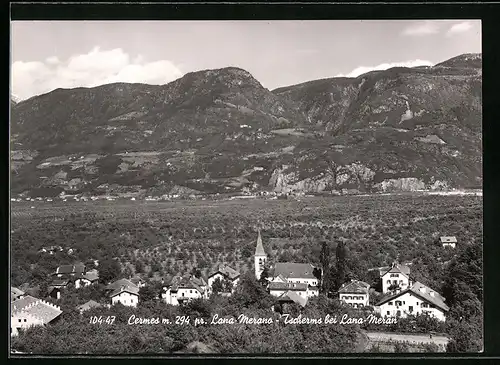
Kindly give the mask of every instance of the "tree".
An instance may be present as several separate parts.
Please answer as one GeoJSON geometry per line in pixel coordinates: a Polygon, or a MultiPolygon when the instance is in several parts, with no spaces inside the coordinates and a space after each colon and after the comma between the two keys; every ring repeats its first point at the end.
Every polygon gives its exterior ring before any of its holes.
{"type": "Polygon", "coordinates": [[[268,262],[266,261],[262,272],[259,279],[259,282],[262,286],[267,288],[269,281],[268,279],[270,274],[270,268],[268,262]]]}
{"type": "Polygon", "coordinates": [[[401,290],[400,285],[396,283],[393,283],[388,287],[388,291],[392,293],[396,293],[396,292],[401,290]]]}
{"type": "Polygon", "coordinates": [[[142,303],[143,302],[148,302],[154,300],[157,294],[152,286],[148,285],[144,286],[139,289],[139,297],[142,303]]]}
{"type": "Polygon", "coordinates": [[[346,266],[347,257],[345,243],[344,241],[340,241],[337,246],[336,249],[336,269],[337,273],[336,289],[338,290],[346,280],[346,274],[347,264],[346,266]]]}
{"type": "Polygon", "coordinates": [[[321,243],[320,261],[322,272],[319,276],[322,280],[320,282],[320,288],[321,292],[326,293],[329,291],[330,287],[329,277],[330,271],[330,248],[327,242],[323,240],[321,243]]]}
{"type": "Polygon", "coordinates": [[[191,271],[191,275],[192,275],[197,278],[201,278],[202,274],[200,269],[196,267],[194,267],[191,271]]]}
{"type": "Polygon", "coordinates": [[[120,265],[118,261],[113,259],[107,259],[102,261],[99,265],[99,275],[100,281],[101,279],[103,283],[108,283],[118,278],[118,277],[121,273],[121,269],[120,265]]]}
{"type": "Polygon", "coordinates": [[[216,278],[213,282],[212,287],[212,291],[214,294],[218,294],[223,292],[224,288],[222,282],[223,281],[219,278],[216,278]]]}

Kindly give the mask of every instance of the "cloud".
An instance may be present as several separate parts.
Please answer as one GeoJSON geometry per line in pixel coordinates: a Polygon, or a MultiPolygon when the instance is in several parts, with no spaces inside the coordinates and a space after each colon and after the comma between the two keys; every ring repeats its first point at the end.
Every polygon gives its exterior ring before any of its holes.
{"type": "Polygon", "coordinates": [[[472,27],[472,26],[471,22],[467,21],[459,23],[457,23],[450,27],[446,34],[447,36],[451,36],[469,31],[472,27]]]}
{"type": "Polygon", "coordinates": [[[97,46],[88,53],[75,55],[64,61],[59,60],[56,56],[48,58],[42,62],[38,61],[34,62],[17,61],[12,64],[12,91],[22,99],[26,99],[30,97],[48,92],[58,88],[93,87],[108,83],[119,82],[155,84],[165,84],[184,75],[175,64],[167,60],[161,60],[150,62],[146,62],[141,54],[131,59],[130,55],[119,48],[110,50],[102,50],[97,46]]]}
{"type": "Polygon", "coordinates": [[[339,74],[334,77],[356,77],[371,71],[382,70],[386,70],[395,67],[407,67],[412,68],[410,67],[425,66],[433,66],[433,63],[429,61],[417,59],[418,60],[404,61],[405,62],[386,63],[380,64],[376,66],[362,66],[358,67],[352,71],[347,74],[339,74]]]}
{"type": "Polygon", "coordinates": [[[426,36],[438,33],[440,29],[440,24],[436,21],[425,21],[408,27],[403,30],[402,34],[406,36],[426,36]]]}

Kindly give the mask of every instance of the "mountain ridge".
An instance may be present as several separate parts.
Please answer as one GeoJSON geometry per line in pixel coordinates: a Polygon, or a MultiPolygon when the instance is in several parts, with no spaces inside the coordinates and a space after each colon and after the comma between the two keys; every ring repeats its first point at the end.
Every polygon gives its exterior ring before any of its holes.
{"type": "Polygon", "coordinates": [[[165,85],[115,83],[89,88],[59,89],[13,104],[11,115],[11,146],[12,191],[17,194],[113,194],[133,196],[162,195],[180,187],[206,193],[271,190],[279,192],[369,192],[393,190],[438,189],[481,185],[481,74],[477,60],[483,56],[464,54],[428,68],[394,68],[366,73],[355,78],[329,78],[268,90],[247,71],[235,66],[192,72],[165,85]]]}

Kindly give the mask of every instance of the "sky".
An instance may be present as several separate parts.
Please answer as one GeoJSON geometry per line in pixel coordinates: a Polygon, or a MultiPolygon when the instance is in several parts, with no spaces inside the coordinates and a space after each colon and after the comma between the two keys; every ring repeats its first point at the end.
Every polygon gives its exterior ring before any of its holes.
{"type": "Polygon", "coordinates": [[[369,71],[399,66],[433,65],[460,54],[481,52],[481,20],[388,20],[378,21],[338,20],[315,21],[36,21],[11,21],[11,93],[22,100],[60,88],[91,87],[114,82],[131,82],[161,85],[174,80],[189,72],[233,66],[246,69],[268,90],[312,80],[340,76],[354,77],[369,71]]]}

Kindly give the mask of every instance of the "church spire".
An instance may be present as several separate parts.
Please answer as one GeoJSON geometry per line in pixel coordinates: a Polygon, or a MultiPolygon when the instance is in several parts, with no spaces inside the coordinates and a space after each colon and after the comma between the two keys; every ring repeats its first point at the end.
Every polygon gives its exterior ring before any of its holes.
{"type": "Polygon", "coordinates": [[[258,233],[257,244],[255,254],[255,256],[266,256],[266,254],[263,246],[260,229],[259,228],[258,233]]]}

